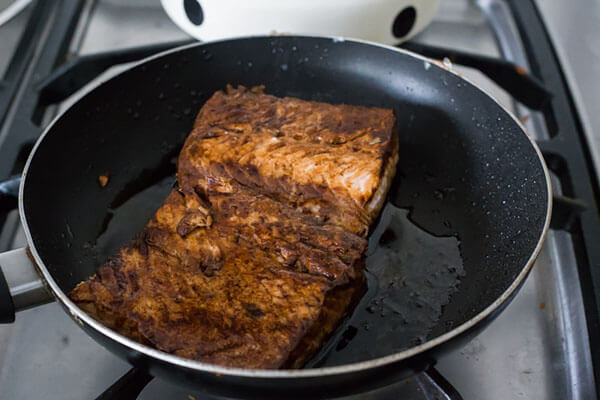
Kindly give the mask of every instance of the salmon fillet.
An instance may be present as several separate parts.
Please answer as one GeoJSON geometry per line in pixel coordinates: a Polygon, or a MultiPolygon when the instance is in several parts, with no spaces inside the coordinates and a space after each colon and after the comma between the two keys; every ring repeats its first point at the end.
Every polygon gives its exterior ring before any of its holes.
{"type": "Polygon", "coordinates": [[[394,173],[397,156],[394,115],[391,110],[345,105],[335,105],[266,95],[261,88],[228,87],[226,91],[216,92],[201,109],[178,159],[178,184],[140,234],[98,269],[96,274],[80,284],[69,294],[70,298],[95,319],[126,336],[166,352],[183,357],[220,365],[256,369],[301,367],[317,352],[364,292],[364,257],[369,227],[377,216],[394,173]]]}

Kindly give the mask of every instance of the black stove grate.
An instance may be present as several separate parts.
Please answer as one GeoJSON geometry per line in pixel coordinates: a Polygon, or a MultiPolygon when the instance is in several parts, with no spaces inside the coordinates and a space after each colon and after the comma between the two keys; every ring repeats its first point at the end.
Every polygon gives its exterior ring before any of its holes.
{"type": "MultiPolygon", "coordinates": [[[[83,1],[60,0],[51,2],[38,1],[33,4],[31,14],[6,71],[0,82],[0,124],[3,128],[0,138],[0,180],[8,179],[12,175],[19,174],[23,168],[27,156],[41,131],[40,122],[41,109],[35,84],[40,78],[48,75],[56,65],[64,60],[83,7],[83,1]]],[[[18,223],[17,217],[7,221],[7,213],[2,211],[6,207],[0,207],[0,223],[2,235],[0,239],[0,251],[9,250],[11,236],[8,232],[14,232],[18,223]],[[6,226],[5,222],[10,222],[10,226],[6,226]]],[[[14,187],[9,185],[2,189],[14,187]]]]}
{"type": "Polygon", "coordinates": [[[83,1],[60,0],[51,2],[37,1],[33,6],[32,14],[9,65],[3,80],[3,88],[0,92],[0,121],[7,130],[0,142],[0,179],[5,179],[12,174],[19,173],[22,166],[17,163],[18,158],[23,159],[28,153],[32,144],[40,134],[40,119],[41,111],[37,93],[36,84],[41,78],[46,76],[60,63],[66,59],[69,46],[83,7],[83,1]]]}
{"type": "Polygon", "coordinates": [[[550,140],[538,142],[549,167],[559,178],[566,198],[556,198],[553,214],[553,227],[567,230],[571,233],[575,250],[589,334],[592,359],[597,392],[600,392],[600,343],[597,339],[600,335],[600,246],[600,219],[597,206],[600,199],[600,193],[588,145],[563,73],[540,15],[533,1],[509,0],[508,3],[515,18],[533,73],[543,82],[553,95],[551,99],[542,109],[543,115],[550,130],[550,140]]]}

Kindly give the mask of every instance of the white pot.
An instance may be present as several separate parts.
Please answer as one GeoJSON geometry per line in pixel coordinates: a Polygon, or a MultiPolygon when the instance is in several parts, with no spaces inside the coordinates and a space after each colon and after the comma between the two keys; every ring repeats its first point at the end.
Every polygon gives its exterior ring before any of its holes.
{"type": "Polygon", "coordinates": [[[408,39],[426,26],[431,21],[440,0],[161,0],[163,6],[170,18],[181,28],[193,37],[205,41],[249,35],[280,34],[302,34],[336,36],[356,38],[389,44],[393,44],[408,39]]]}

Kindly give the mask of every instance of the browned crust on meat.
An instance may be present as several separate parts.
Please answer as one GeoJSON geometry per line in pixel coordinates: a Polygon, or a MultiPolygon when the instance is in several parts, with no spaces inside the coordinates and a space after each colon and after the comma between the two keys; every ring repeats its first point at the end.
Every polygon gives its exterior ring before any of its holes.
{"type": "Polygon", "coordinates": [[[394,138],[395,120],[392,110],[370,107],[343,105],[334,105],[291,98],[280,98],[262,93],[262,86],[251,90],[228,88],[227,92],[217,92],[203,107],[196,119],[193,130],[186,141],[179,158],[178,180],[185,186],[192,182],[202,182],[202,177],[213,175],[234,179],[246,186],[257,188],[264,194],[301,208],[306,212],[322,216],[351,231],[365,234],[383,202],[380,197],[378,206],[369,206],[374,194],[381,185],[387,163],[397,151],[397,143],[394,138]]]}
{"type": "Polygon", "coordinates": [[[337,106],[288,98],[281,99],[263,94],[261,87],[250,90],[241,88],[216,93],[201,110],[178,160],[178,188],[173,190],[149,223],[133,242],[123,248],[86,281],[79,284],[70,294],[70,298],[93,317],[109,327],[133,339],[179,356],[221,365],[248,368],[301,367],[321,346],[362,293],[364,286],[364,257],[368,228],[379,210],[378,185],[388,185],[396,159],[393,114],[388,110],[350,106],[337,106]],[[340,182],[336,174],[361,176],[361,186],[353,185],[350,178],[340,182]],[[308,158],[316,166],[300,173],[293,170],[308,158]],[[365,171],[348,171],[349,165],[358,166],[365,171]]]}
{"type": "Polygon", "coordinates": [[[345,285],[335,287],[327,292],[318,318],[313,322],[312,326],[306,333],[288,357],[287,361],[284,363],[283,368],[300,368],[308,362],[321,348],[340,323],[352,310],[366,291],[366,286],[364,274],[362,274],[363,263],[358,263],[356,267],[361,270],[357,278],[345,285]]]}

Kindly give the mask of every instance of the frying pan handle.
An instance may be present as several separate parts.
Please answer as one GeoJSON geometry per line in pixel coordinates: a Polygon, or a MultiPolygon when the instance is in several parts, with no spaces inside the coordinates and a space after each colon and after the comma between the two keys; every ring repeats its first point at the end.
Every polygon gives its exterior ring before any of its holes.
{"type": "Polygon", "coordinates": [[[15,312],[38,305],[44,304],[49,302],[53,299],[47,288],[43,279],[38,274],[34,262],[30,259],[26,248],[22,248],[2,253],[0,253],[0,323],[7,323],[14,322],[15,316],[15,312]]]}

